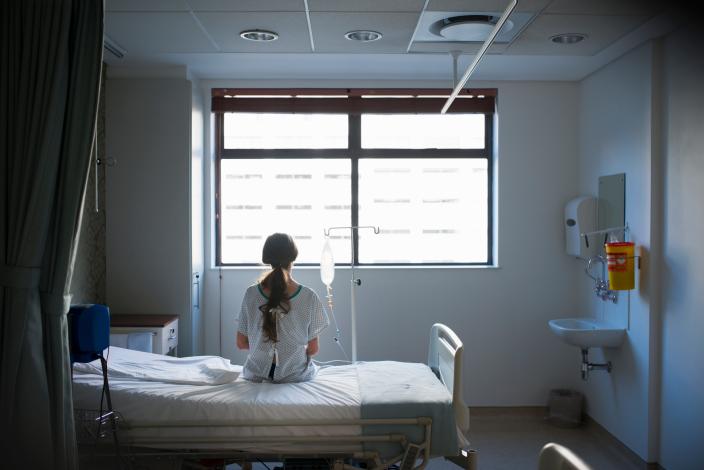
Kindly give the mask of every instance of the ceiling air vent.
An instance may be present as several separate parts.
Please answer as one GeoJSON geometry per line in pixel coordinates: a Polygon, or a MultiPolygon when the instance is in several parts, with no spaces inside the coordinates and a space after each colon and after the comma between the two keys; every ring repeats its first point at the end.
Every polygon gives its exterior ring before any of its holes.
{"type": "MultiPolygon", "coordinates": [[[[491,15],[470,14],[466,15],[454,16],[442,19],[432,24],[429,30],[434,34],[443,38],[449,41],[466,42],[484,42],[489,35],[498,21],[500,17],[491,15]]],[[[514,25],[511,20],[507,20],[502,29],[505,32],[510,31],[514,25]]]]}
{"type": "MultiPolygon", "coordinates": [[[[451,50],[462,50],[463,45],[467,47],[469,52],[476,52],[474,46],[484,42],[502,15],[502,12],[490,11],[424,11],[420,19],[412,40],[411,50],[416,50],[420,52],[447,52],[451,50]],[[443,43],[447,43],[447,47],[443,49],[443,43]],[[436,46],[433,50],[433,42],[436,46]]],[[[513,11],[495,38],[494,44],[508,44],[522,31],[535,15],[529,12],[513,11]]]]}

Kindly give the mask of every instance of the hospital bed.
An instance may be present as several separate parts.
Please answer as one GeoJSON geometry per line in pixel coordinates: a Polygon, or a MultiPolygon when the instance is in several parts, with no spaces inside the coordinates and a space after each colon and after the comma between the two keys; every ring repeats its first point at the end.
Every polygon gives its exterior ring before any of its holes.
{"type": "MultiPolygon", "coordinates": [[[[251,383],[238,376],[241,368],[220,357],[173,358],[112,347],[108,357],[112,403],[119,416],[117,426],[122,454],[134,459],[159,457],[187,459],[213,458],[244,465],[255,460],[283,461],[295,457],[327,459],[337,470],[361,465],[369,469],[381,469],[400,462],[400,470],[423,469],[432,457],[445,457],[467,469],[475,468],[475,455],[465,437],[469,427],[469,413],[462,396],[462,343],[454,332],[443,324],[434,324],[431,329],[427,364],[381,361],[322,367],[314,380],[295,384],[251,383]]],[[[102,381],[99,363],[74,366],[74,407],[79,413],[99,409],[102,381]]],[[[79,416],[77,429],[86,424],[79,416]]]]}

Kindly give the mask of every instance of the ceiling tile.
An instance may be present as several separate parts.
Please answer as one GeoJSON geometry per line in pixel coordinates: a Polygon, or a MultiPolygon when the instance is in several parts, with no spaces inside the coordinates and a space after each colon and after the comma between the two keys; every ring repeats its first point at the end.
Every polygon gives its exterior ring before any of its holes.
{"type": "Polygon", "coordinates": [[[290,11],[299,12],[305,11],[304,0],[188,0],[194,11],[239,11],[244,12],[275,11],[286,12],[290,11]]]}
{"type": "Polygon", "coordinates": [[[600,15],[604,16],[617,15],[650,16],[657,14],[665,9],[667,2],[660,2],[645,0],[592,0],[588,1],[580,0],[553,0],[545,11],[545,13],[556,14],[583,15],[600,15]]]}
{"type": "Polygon", "coordinates": [[[395,52],[401,53],[406,51],[418,19],[418,14],[412,13],[330,13],[312,12],[310,16],[316,52],[384,53],[395,52]],[[379,32],[383,34],[382,39],[367,43],[347,40],[343,34],[354,30],[370,30],[379,32]]]}
{"type": "MultiPolygon", "coordinates": [[[[510,2],[509,0],[474,0],[470,1],[466,0],[430,0],[426,10],[433,11],[505,11],[510,2]]],[[[520,0],[517,5],[515,11],[535,13],[543,9],[551,0],[520,0]]]]}
{"type": "Polygon", "coordinates": [[[309,11],[328,12],[420,12],[426,0],[357,0],[353,1],[347,0],[308,0],[309,11]]]}
{"type": "Polygon", "coordinates": [[[305,13],[283,12],[269,12],[265,13],[245,12],[195,12],[196,15],[211,36],[224,52],[311,52],[308,28],[305,13]],[[240,32],[250,29],[270,30],[279,34],[279,39],[269,42],[256,42],[243,39],[239,36],[240,32]]]}
{"type": "Polygon", "coordinates": [[[190,11],[189,3],[185,0],[105,0],[105,10],[109,12],[112,11],[190,11]]]}
{"type": "Polygon", "coordinates": [[[621,16],[565,15],[552,15],[544,14],[536,18],[533,22],[508,49],[507,53],[511,55],[518,54],[553,55],[588,56],[594,55],[620,38],[633,30],[647,20],[647,17],[621,16]],[[583,42],[572,44],[556,44],[550,41],[549,37],[562,33],[580,33],[589,36],[583,42]]]}
{"type": "Polygon", "coordinates": [[[190,13],[172,12],[108,12],[105,16],[105,31],[116,42],[130,53],[162,53],[215,52],[216,49],[194,20],[190,13]]]}

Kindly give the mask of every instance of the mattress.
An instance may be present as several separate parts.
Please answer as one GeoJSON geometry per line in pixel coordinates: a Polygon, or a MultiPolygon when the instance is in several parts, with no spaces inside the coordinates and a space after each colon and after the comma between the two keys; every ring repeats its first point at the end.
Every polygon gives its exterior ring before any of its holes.
{"type": "MultiPolygon", "coordinates": [[[[239,376],[230,382],[211,385],[201,385],[165,382],[144,377],[131,377],[124,374],[125,364],[145,364],[144,370],[153,370],[164,356],[111,347],[108,362],[111,371],[110,388],[113,405],[127,424],[146,421],[196,421],[208,422],[262,420],[305,422],[320,420],[349,420],[380,417],[405,418],[433,415],[433,455],[455,455],[457,451],[456,427],[452,413],[451,395],[425,364],[389,362],[366,362],[337,366],[323,366],[313,381],[287,384],[252,383],[239,376]],[[112,368],[121,373],[112,375],[112,368]]],[[[171,427],[128,429],[129,439],[135,443],[146,442],[149,447],[169,448],[230,449],[260,452],[300,452],[311,445],[282,441],[268,442],[239,442],[244,437],[285,436],[330,438],[338,436],[357,436],[378,434],[373,426],[343,425],[326,426],[228,427],[175,428],[171,427]],[[227,438],[240,438],[237,443],[226,443],[227,438]]],[[[98,362],[74,370],[73,388],[74,408],[98,410],[102,383],[98,362]]],[[[363,449],[359,443],[332,443],[326,446],[314,445],[319,451],[355,452],[363,449]]],[[[200,363],[196,358],[184,358],[184,368],[198,368],[200,363]]],[[[194,376],[194,369],[183,373],[187,377],[194,376]]],[[[394,428],[386,428],[383,432],[393,432],[394,428]]],[[[238,366],[230,366],[235,371],[242,369],[238,366]]],[[[201,360],[213,362],[212,357],[201,360]]]]}

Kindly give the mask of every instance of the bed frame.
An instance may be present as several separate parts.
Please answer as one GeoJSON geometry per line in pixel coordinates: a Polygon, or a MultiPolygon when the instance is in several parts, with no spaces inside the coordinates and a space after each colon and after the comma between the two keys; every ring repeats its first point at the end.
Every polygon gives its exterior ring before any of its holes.
{"type": "MultiPolygon", "coordinates": [[[[238,463],[247,470],[253,461],[285,461],[292,458],[327,459],[335,470],[358,470],[358,466],[348,464],[350,458],[355,462],[364,463],[368,470],[382,470],[400,461],[399,470],[423,470],[431,457],[430,453],[432,421],[428,416],[415,418],[379,419],[318,420],[310,421],[233,420],[145,421],[121,421],[120,426],[125,433],[119,437],[122,444],[121,454],[131,460],[148,458],[195,459],[212,459],[226,463],[238,463]],[[394,434],[339,436],[288,436],[284,434],[273,436],[206,438],[199,437],[199,429],[208,428],[260,427],[275,428],[290,426],[331,426],[335,425],[383,426],[388,425],[413,425],[422,428],[424,438],[419,442],[410,442],[405,434],[394,434]],[[343,445],[381,442],[398,443],[404,451],[398,455],[386,459],[375,451],[346,452],[329,451],[335,445],[343,445]],[[239,444],[265,444],[274,442],[306,445],[300,452],[265,453],[231,450],[239,444]],[[129,431],[135,429],[164,428],[177,428],[194,431],[181,438],[154,438],[131,437],[129,431]],[[208,444],[209,449],[193,449],[193,443],[208,444]],[[223,444],[223,450],[212,450],[213,444],[223,444]],[[187,445],[191,448],[186,450],[178,447],[187,445]],[[315,448],[315,444],[324,444],[319,448],[315,448]]],[[[428,365],[452,395],[452,401],[461,447],[459,453],[445,458],[468,470],[476,470],[476,451],[470,450],[465,436],[469,428],[469,411],[462,397],[462,362],[463,344],[455,333],[447,326],[438,323],[431,326],[428,360],[428,365]]]]}

